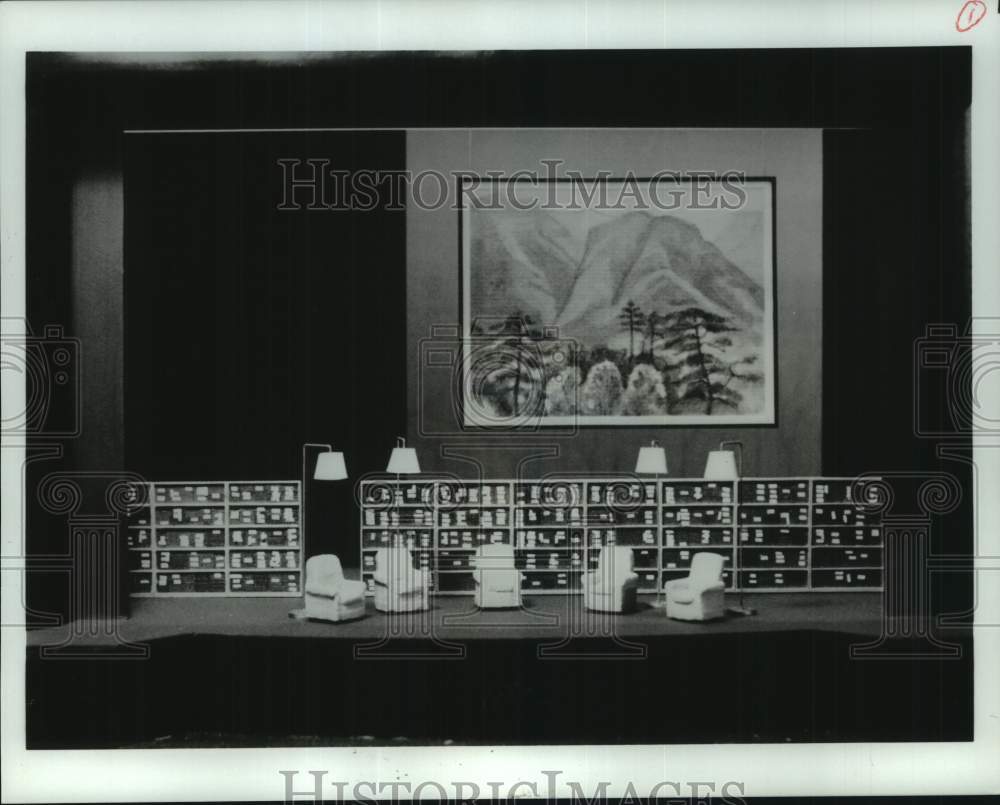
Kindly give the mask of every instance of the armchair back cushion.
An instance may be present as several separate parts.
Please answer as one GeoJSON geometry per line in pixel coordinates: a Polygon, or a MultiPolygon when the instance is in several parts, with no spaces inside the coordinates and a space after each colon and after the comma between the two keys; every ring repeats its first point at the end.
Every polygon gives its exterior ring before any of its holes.
{"type": "Polygon", "coordinates": [[[340,581],[344,577],[341,563],[338,557],[332,554],[321,554],[309,558],[306,563],[305,571],[307,580],[312,579],[328,581],[340,581]]]}
{"type": "Polygon", "coordinates": [[[722,578],[724,559],[721,555],[708,552],[699,552],[693,557],[689,577],[689,584],[695,588],[703,588],[720,582],[722,578]]]}
{"type": "Polygon", "coordinates": [[[394,548],[379,548],[376,553],[376,573],[383,578],[397,580],[405,579],[412,575],[414,571],[412,559],[409,549],[396,547],[394,548]]]}
{"type": "Polygon", "coordinates": [[[481,546],[474,560],[476,569],[514,569],[515,563],[514,550],[512,546],[503,544],[488,544],[481,546]]]}
{"type": "Polygon", "coordinates": [[[626,546],[606,546],[601,549],[598,559],[597,578],[604,582],[613,585],[619,583],[633,574],[632,564],[633,552],[631,548],[626,546]]]}

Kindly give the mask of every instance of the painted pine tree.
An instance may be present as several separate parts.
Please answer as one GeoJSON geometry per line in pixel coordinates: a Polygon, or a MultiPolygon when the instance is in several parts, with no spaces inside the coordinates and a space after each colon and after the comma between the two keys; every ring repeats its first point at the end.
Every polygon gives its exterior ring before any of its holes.
{"type": "Polygon", "coordinates": [[[622,328],[629,333],[629,361],[631,365],[635,358],[635,337],[636,333],[641,333],[645,324],[646,318],[640,307],[635,304],[633,300],[629,300],[622,310],[619,315],[619,322],[622,328]]]}
{"type": "Polygon", "coordinates": [[[488,375],[482,387],[498,410],[509,416],[538,415],[544,410],[544,372],[535,342],[542,336],[530,316],[516,311],[491,328],[497,339],[488,358],[488,375]]]}
{"type": "Polygon", "coordinates": [[[753,356],[730,362],[725,360],[725,351],[733,342],[726,334],[738,331],[724,317],[693,307],[670,314],[664,322],[664,347],[676,354],[678,359],[668,367],[676,373],[674,381],[680,391],[679,404],[700,402],[704,404],[704,414],[709,415],[720,405],[736,409],[742,400],[742,394],[730,384],[736,379],[753,382],[763,379],[760,374],[750,371],[737,371],[738,364],[749,365],[757,360],[753,356]]]}
{"type": "Polygon", "coordinates": [[[645,315],[640,354],[648,355],[649,363],[655,363],[653,352],[657,339],[662,337],[661,327],[665,317],[657,311],[652,311],[645,315]]]}

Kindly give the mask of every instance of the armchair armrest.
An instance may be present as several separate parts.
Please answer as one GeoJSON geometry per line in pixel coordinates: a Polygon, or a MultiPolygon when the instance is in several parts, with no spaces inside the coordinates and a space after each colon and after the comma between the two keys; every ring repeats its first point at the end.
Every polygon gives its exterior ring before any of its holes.
{"type": "Polygon", "coordinates": [[[330,577],[306,578],[305,592],[309,594],[332,598],[336,596],[340,590],[340,579],[330,577]]]}
{"type": "Polygon", "coordinates": [[[346,580],[342,583],[339,595],[341,601],[348,604],[356,602],[363,599],[366,592],[366,584],[362,581],[346,580]]]}
{"type": "Polygon", "coordinates": [[[395,583],[397,586],[397,592],[402,593],[411,593],[429,587],[430,573],[427,569],[421,568],[417,569],[409,570],[395,579],[395,583]]]}
{"type": "Polygon", "coordinates": [[[640,582],[639,576],[635,573],[631,573],[615,577],[596,570],[587,572],[583,574],[582,585],[596,591],[606,590],[610,591],[616,588],[625,588],[638,587],[640,582]]]}

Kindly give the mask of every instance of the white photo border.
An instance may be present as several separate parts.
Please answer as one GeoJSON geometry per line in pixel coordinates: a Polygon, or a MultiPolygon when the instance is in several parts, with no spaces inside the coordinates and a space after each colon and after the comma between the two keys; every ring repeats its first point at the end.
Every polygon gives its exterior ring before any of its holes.
{"type": "MultiPolygon", "coordinates": [[[[533,0],[454,3],[443,0],[322,3],[295,0],[243,3],[178,1],[135,4],[112,2],[10,2],[0,5],[0,230],[0,300],[3,316],[23,317],[25,301],[25,53],[32,51],[124,51],[191,52],[467,50],[596,48],[734,48],[972,46],[974,99],[971,114],[973,312],[981,329],[1000,316],[996,300],[1000,299],[1000,196],[994,191],[1000,164],[995,132],[1000,131],[1000,18],[991,2],[983,21],[967,31],[955,24],[963,0],[907,0],[852,4],[837,0],[813,0],[806,11],[800,2],[747,3],[743,0],[656,2],[625,0],[539,3],[533,0]]],[[[542,769],[562,769],[562,780],[578,780],[589,793],[600,780],[612,780],[608,796],[622,795],[630,783],[637,791],[663,780],[740,780],[743,796],[816,795],[985,794],[999,791],[1000,718],[1000,584],[996,583],[1000,553],[1000,497],[982,493],[976,503],[978,595],[975,613],[975,739],[969,742],[731,745],[484,747],[419,747],[25,751],[25,629],[2,626],[2,800],[22,802],[222,801],[281,799],[284,791],[280,769],[329,769],[335,779],[401,781],[451,779],[458,767],[466,780],[540,780],[542,769]]],[[[23,623],[22,585],[15,561],[21,540],[23,445],[4,438],[2,451],[2,624],[23,623]]],[[[973,453],[980,491],[1000,488],[1000,450],[995,442],[976,434],[973,453]]],[[[3,383],[3,412],[23,410],[24,385],[3,383]]],[[[986,385],[982,404],[1000,409],[1000,390],[986,385]]]]}

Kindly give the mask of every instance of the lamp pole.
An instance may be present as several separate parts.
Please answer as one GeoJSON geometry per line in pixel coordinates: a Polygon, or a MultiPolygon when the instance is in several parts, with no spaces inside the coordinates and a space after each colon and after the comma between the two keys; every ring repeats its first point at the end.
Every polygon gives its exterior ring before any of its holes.
{"type": "Polygon", "coordinates": [[[306,552],[306,538],[308,531],[307,525],[308,513],[306,502],[306,487],[308,478],[306,470],[307,468],[307,452],[308,448],[324,448],[328,451],[333,451],[332,444],[314,443],[304,443],[302,449],[302,499],[301,503],[302,509],[302,536],[303,556],[306,552]]]}
{"type": "Polygon", "coordinates": [[[657,508],[657,539],[655,579],[656,595],[654,607],[660,609],[664,602],[661,602],[662,587],[661,582],[663,572],[662,563],[662,546],[660,538],[660,533],[662,529],[662,497],[660,485],[661,474],[666,475],[668,471],[666,453],[663,447],[659,445],[657,440],[653,439],[649,446],[640,448],[636,464],[636,474],[652,475],[654,483],[654,496],[653,501],[657,508]]]}
{"type": "MultiPolygon", "coordinates": [[[[755,609],[746,607],[744,603],[744,591],[740,579],[740,572],[741,564],[740,560],[739,523],[734,521],[733,536],[734,534],[733,573],[734,583],[738,596],[738,605],[734,607],[729,607],[728,611],[734,614],[748,616],[756,614],[755,609]]],[[[743,474],[743,442],[735,440],[721,442],[718,450],[723,451],[729,446],[738,448],[737,457],[737,475],[734,488],[736,506],[734,510],[738,511],[739,505],[740,485],[743,474]]]]}

